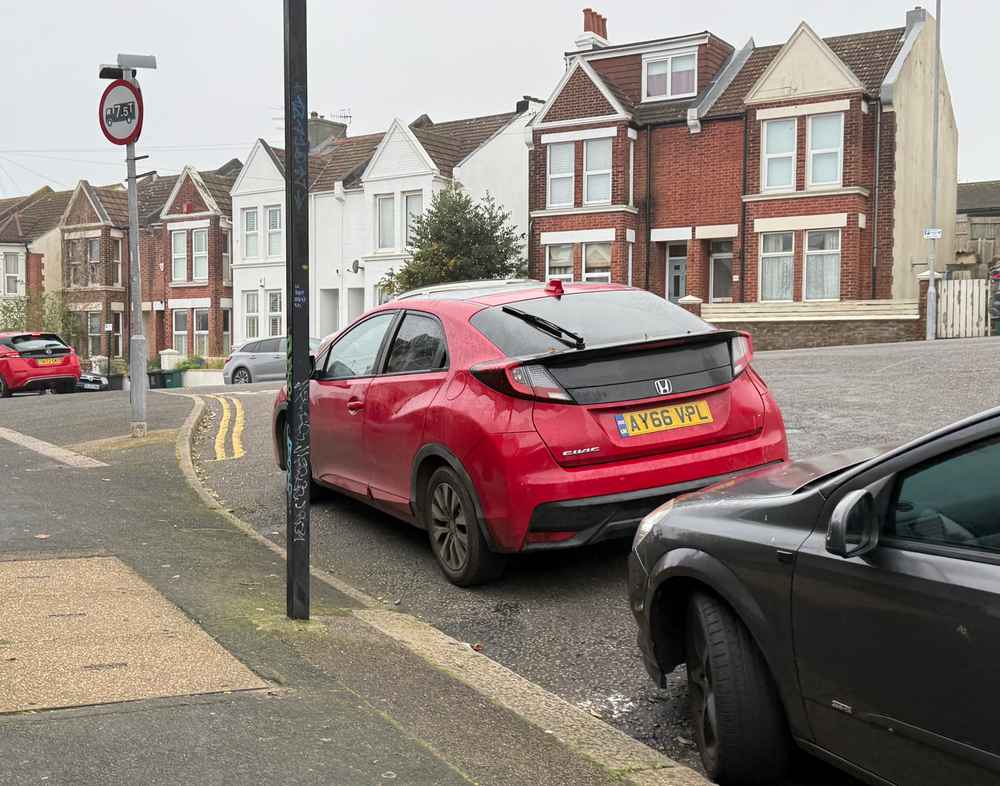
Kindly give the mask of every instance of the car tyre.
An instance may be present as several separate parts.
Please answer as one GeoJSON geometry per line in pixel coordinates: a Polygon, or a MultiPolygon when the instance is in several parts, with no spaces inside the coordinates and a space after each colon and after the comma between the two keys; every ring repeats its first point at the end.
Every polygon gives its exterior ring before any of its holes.
{"type": "Polygon", "coordinates": [[[449,467],[440,467],[429,478],[424,496],[423,515],[432,550],[442,571],[451,583],[461,587],[468,587],[489,582],[499,577],[505,568],[506,558],[491,551],[481,531],[475,506],[470,493],[456,472],[449,467]]]}
{"type": "Polygon", "coordinates": [[[727,604],[710,595],[696,592],[692,597],[688,609],[685,630],[690,715],[704,768],[710,779],[724,786],[738,786],[773,783],[788,771],[791,745],[784,712],[770,673],[761,653],[748,630],[727,604]]]}
{"type": "Polygon", "coordinates": [[[55,393],[60,394],[70,394],[75,392],[76,386],[76,382],[70,382],[68,383],[60,383],[53,389],[55,393]]]}
{"type": "Polygon", "coordinates": [[[9,398],[12,396],[12,392],[2,376],[0,376],[0,398],[9,398]]]}
{"type": "Polygon", "coordinates": [[[232,384],[250,384],[252,381],[252,377],[250,371],[244,367],[240,367],[235,369],[232,376],[232,384]]]}

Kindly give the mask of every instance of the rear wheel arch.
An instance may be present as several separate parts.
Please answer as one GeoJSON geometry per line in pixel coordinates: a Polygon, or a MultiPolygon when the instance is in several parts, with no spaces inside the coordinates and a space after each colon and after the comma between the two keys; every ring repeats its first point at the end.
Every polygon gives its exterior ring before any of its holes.
{"type": "Polygon", "coordinates": [[[276,443],[279,460],[279,468],[283,471],[287,471],[287,443],[284,437],[284,431],[287,420],[287,407],[282,407],[275,416],[273,437],[276,443]]]}
{"type": "Polygon", "coordinates": [[[435,443],[423,446],[414,456],[411,473],[410,496],[410,506],[415,519],[423,527],[422,511],[426,502],[424,498],[429,479],[438,468],[446,466],[455,471],[465,486],[473,503],[478,524],[483,535],[491,550],[495,550],[495,542],[486,524],[478,492],[471,478],[458,458],[445,446],[435,443]]]}

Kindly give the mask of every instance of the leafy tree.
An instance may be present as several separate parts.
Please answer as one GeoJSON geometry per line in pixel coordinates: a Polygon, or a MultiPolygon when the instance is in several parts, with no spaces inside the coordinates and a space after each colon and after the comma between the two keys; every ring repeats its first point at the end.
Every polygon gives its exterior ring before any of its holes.
{"type": "Polygon", "coordinates": [[[27,298],[23,297],[5,299],[0,300],[0,330],[15,331],[26,330],[27,298]]]}
{"type": "Polygon", "coordinates": [[[521,255],[525,234],[517,232],[510,215],[489,193],[476,204],[461,188],[450,186],[435,194],[428,210],[414,219],[408,250],[413,256],[397,272],[391,271],[378,283],[387,294],[395,294],[421,287],[452,281],[510,278],[524,273],[525,263],[521,255]]]}

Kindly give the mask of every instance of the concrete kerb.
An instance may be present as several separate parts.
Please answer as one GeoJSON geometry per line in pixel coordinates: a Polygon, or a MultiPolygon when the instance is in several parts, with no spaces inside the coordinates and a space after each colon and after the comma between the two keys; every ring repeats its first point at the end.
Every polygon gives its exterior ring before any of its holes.
{"type": "MultiPolygon", "coordinates": [[[[709,782],[693,770],[674,761],[514,672],[490,658],[411,615],[386,609],[375,599],[326,571],[313,567],[310,575],[358,602],[363,608],[352,612],[354,616],[431,664],[545,733],[554,735],[562,744],[636,786],[706,786],[709,782]]],[[[195,472],[193,461],[193,440],[195,429],[206,409],[203,397],[193,394],[174,394],[191,398],[195,404],[177,435],[176,454],[182,473],[189,485],[207,507],[222,516],[239,531],[286,559],[286,550],[265,537],[222,505],[195,472]]]]}

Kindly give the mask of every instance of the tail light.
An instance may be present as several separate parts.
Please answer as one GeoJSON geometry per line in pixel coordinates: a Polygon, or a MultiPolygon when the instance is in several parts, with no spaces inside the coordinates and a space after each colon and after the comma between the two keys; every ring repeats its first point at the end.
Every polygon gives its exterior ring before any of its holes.
{"type": "Polygon", "coordinates": [[[526,365],[516,361],[478,363],[469,370],[479,381],[498,392],[518,398],[548,401],[573,402],[572,398],[552,376],[544,366],[533,364],[526,365]]]}
{"type": "Polygon", "coordinates": [[[226,357],[224,364],[229,364],[229,363],[232,359],[233,355],[231,354],[226,357]]]}
{"type": "Polygon", "coordinates": [[[730,344],[733,375],[735,377],[742,373],[749,366],[753,353],[752,339],[749,333],[743,333],[731,339],[730,344]]]}

